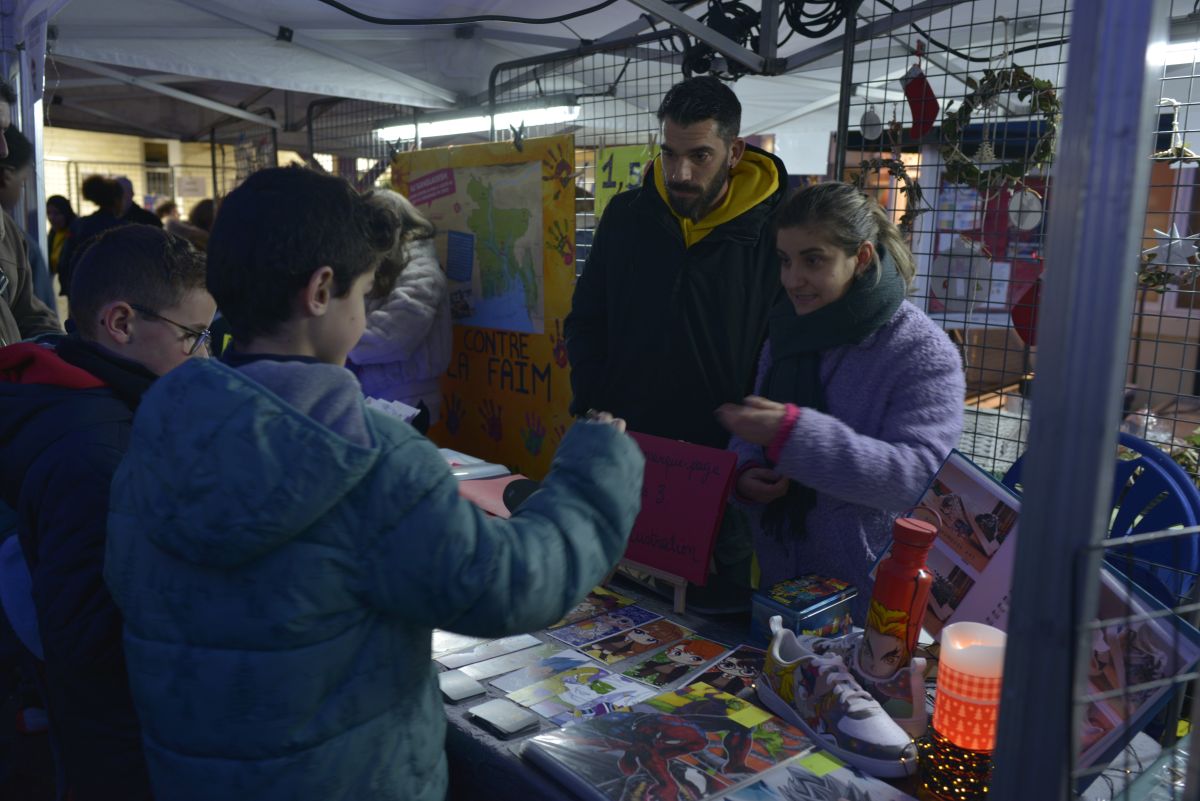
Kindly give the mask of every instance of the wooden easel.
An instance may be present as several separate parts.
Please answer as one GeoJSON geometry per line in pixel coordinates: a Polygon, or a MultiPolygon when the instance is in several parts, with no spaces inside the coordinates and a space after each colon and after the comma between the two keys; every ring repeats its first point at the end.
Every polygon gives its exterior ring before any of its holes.
{"type": "MultiPolygon", "coordinates": [[[[688,583],[687,579],[647,565],[628,559],[622,559],[608,575],[603,583],[607,584],[615,573],[623,568],[627,568],[652,577],[673,586],[673,613],[682,615],[685,611],[686,594],[688,583]]],[[[625,573],[632,580],[640,584],[638,577],[625,573]]]]}

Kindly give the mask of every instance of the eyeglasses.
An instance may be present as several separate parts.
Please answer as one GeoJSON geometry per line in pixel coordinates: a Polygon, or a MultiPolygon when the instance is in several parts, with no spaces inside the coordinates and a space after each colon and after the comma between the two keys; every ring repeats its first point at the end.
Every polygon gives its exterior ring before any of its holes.
{"type": "Polygon", "coordinates": [[[185,332],[184,341],[192,340],[186,352],[187,356],[192,356],[199,352],[202,348],[206,348],[212,336],[211,330],[207,328],[197,330],[179,323],[137,304],[130,304],[135,311],[148,318],[155,319],[165,322],[185,332]]]}

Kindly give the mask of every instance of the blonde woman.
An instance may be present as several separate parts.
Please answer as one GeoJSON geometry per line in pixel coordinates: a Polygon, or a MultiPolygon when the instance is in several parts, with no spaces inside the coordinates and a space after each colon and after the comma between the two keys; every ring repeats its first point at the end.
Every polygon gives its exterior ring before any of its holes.
{"type": "Polygon", "coordinates": [[[431,426],[439,419],[440,403],[439,378],[449,364],[451,345],[451,325],[447,279],[435,253],[434,227],[404,196],[389,190],[376,190],[366,195],[369,202],[392,212],[398,222],[390,251],[378,269],[366,302],[367,316],[365,333],[349,356],[349,365],[358,375],[366,396],[399,401],[418,408],[422,403],[429,411],[431,426]]]}

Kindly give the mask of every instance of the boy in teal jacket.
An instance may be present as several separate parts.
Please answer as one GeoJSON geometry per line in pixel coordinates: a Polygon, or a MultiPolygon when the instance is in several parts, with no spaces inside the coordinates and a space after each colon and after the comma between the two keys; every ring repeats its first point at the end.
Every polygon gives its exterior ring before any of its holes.
{"type": "Polygon", "coordinates": [[[158,380],[141,402],[126,457],[113,480],[105,577],[125,618],[125,651],[155,795],[174,801],[193,799],[442,799],[446,789],[445,723],[429,653],[432,627],[493,637],[547,627],[577,603],[622,554],[639,505],[643,459],[620,424],[576,424],[565,437],[545,483],[509,521],[489,517],[458,497],[456,482],[436,448],[405,423],[365,408],[356,378],[341,365],[364,328],[364,294],[397,226],[388,213],[364,202],[344,180],[288,167],[257,172],[225,199],[209,244],[208,286],[233,331],[234,347],[224,360],[189,363],[158,380]]]}

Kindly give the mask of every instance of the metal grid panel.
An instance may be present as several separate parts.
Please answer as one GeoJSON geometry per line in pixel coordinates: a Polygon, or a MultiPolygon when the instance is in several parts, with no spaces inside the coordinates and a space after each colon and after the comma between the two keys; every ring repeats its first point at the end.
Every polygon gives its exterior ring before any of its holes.
{"type": "MultiPolygon", "coordinates": [[[[948,179],[954,146],[980,170],[1031,159],[1048,126],[1047,115],[1034,112],[1013,88],[1013,65],[1061,90],[1070,14],[1064,0],[979,0],[960,4],[933,18],[856,46],[844,179],[861,182],[902,225],[911,219],[911,244],[917,263],[915,302],[940,324],[961,348],[968,387],[962,452],[1000,477],[1023,450],[1028,431],[1030,382],[1036,363],[1036,345],[1013,319],[1030,310],[1026,298],[1042,271],[1044,217],[1036,210],[1049,202],[1052,182],[1046,169],[1032,169],[1022,180],[996,181],[981,188],[948,179]],[[980,85],[988,87],[985,70],[998,70],[1000,91],[991,103],[972,96],[980,85]],[[946,124],[966,101],[976,108],[956,136],[946,124]],[[921,79],[905,80],[914,66],[922,71],[928,94],[921,79]]],[[[859,9],[858,26],[885,21],[895,4],[868,0],[859,9]]]]}
{"type": "MultiPolygon", "coordinates": [[[[1200,285],[1196,282],[1195,249],[1187,238],[1200,230],[1200,192],[1196,192],[1198,162],[1189,146],[1189,138],[1199,148],[1200,114],[1193,109],[1200,103],[1200,85],[1196,53],[1192,50],[1172,48],[1172,55],[1155,68],[1160,88],[1159,119],[1143,243],[1143,263],[1135,266],[1141,271],[1132,324],[1125,430],[1158,444],[1200,482],[1200,386],[1200,285]],[[1176,231],[1182,241],[1171,242],[1171,231],[1176,231]]],[[[1173,37],[1197,38],[1195,4],[1190,0],[1173,0],[1171,11],[1173,37]]]]}
{"type": "Polygon", "coordinates": [[[360,189],[390,184],[390,161],[395,152],[412,144],[390,142],[377,132],[388,124],[413,117],[413,110],[406,106],[368,101],[330,98],[311,102],[306,109],[310,156],[324,169],[347,178],[360,189]]]}
{"type": "MultiPolygon", "coordinates": [[[[597,179],[597,156],[602,148],[623,145],[645,145],[653,147],[658,136],[657,108],[662,98],[673,84],[682,79],[680,47],[677,34],[665,32],[632,38],[628,44],[621,44],[575,58],[559,58],[537,66],[524,60],[497,67],[492,76],[492,96],[496,105],[533,100],[546,95],[569,93],[579,97],[581,124],[536,126],[523,133],[531,137],[570,133],[575,135],[574,167],[576,174],[576,273],[582,272],[596,224],[594,201],[597,179]]],[[[508,129],[494,131],[496,141],[512,141],[515,131],[508,129]]]]}
{"type": "MultiPolygon", "coordinates": [[[[1200,754],[1196,754],[1197,736],[1189,721],[1200,678],[1195,660],[1200,656],[1200,636],[1193,627],[1200,619],[1200,604],[1196,603],[1195,541],[1200,529],[1194,527],[1108,539],[1087,550],[1099,553],[1106,560],[1101,575],[1097,607],[1076,626],[1076,635],[1091,644],[1086,686],[1078,690],[1073,701],[1081,713],[1079,755],[1072,777],[1083,798],[1170,801],[1195,798],[1200,787],[1200,754]],[[1114,739],[1126,740],[1138,736],[1113,759],[1106,759],[1114,739]],[[1129,549],[1142,549],[1140,557],[1129,549]]],[[[1129,480],[1129,487],[1148,477],[1137,472],[1129,480]]]]}

